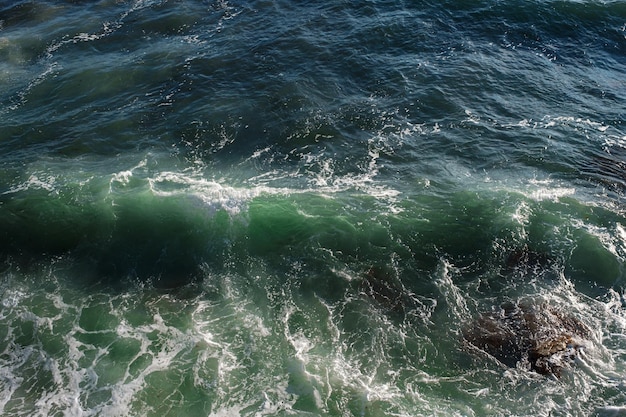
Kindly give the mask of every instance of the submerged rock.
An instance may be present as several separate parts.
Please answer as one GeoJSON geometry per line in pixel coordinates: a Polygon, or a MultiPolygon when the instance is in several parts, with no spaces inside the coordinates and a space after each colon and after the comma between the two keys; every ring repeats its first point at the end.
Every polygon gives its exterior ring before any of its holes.
{"type": "Polygon", "coordinates": [[[584,345],[590,334],[590,330],[578,319],[546,304],[535,305],[525,302],[512,303],[508,302],[489,312],[481,315],[463,330],[463,335],[465,340],[473,346],[492,356],[505,365],[512,367],[522,367],[544,375],[552,375],[559,377],[563,368],[569,365],[584,345]]]}
{"type": "Polygon", "coordinates": [[[402,290],[402,285],[391,272],[377,266],[373,266],[368,271],[361,283],[361,292],[370,298],[376,301],[378,305],[391,312],[403,314],[407,300],[402,290]]]}
{"type": "Polygon", "coordinates": [[[414,312],[424,307],[405,286],[394,271],[384,267],[372,266],[364,276],[360,283],[359,292],[369,300],[374,301],[375,305],[390,316],[401,319],[405,318],[407,314],[414,312]]]}
{"type": "Polygon", "coordinates": [[[532,250],[527,245],[514,250],[509,253],[505,263],[506,270],[511,271],[516,269],[520,269],[528,271],[536,271],[548,269],[553,263],[553,259],[548,254],[532,250]]]}

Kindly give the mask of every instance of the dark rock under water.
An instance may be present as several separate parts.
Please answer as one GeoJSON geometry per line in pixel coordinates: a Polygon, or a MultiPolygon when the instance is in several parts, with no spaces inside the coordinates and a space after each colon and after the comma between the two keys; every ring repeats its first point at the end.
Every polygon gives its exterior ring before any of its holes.
{"type": "Polygon", "coordinates": [[[561,376],[561,370],[569,365],[583,347],[590,334],[589,328],[578,319],[546,303],[534,304],[524,301],[505,303],[489,312],[482,314],[463,330],[463,337],[469,344],[493,357],[509,367],[520,367],[545,375],[561,376]]]}
{"type": "Polygon", "coordinates": [[[404,299],[401,284],[390,272],[375,266],[370,268],[362,281],[360,290],[366,295],[377,302],[380,305],[392,311],[404,311],[404,299]]]}
{"type": "Polygon", "coordinates": [[[510,271],[518,269],[528,271],[540,271],[551,267],[554,261],[549,255],[543,252],[532,250],[527,246],[523,246],[510,252],[507,257],[505,264],[506,271],[510,271]]]}

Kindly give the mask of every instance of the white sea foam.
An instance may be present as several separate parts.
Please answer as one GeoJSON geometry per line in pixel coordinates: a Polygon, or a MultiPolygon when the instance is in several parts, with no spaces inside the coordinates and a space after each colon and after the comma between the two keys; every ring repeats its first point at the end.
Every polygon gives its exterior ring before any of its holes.
{"type": "Polygon", "coordinates": [[[529,224],[530,218],[532,211],[530,207],[526,202],[522,201],[516,208],[514,213],[512,216],[513,220],[521,226],[522,226],[520,239],[524,240],[527,236],[526,228],[529,224]]]}
{"type": "Polygon", "coordinates": [[[161,196],[191,195],[196,197],[209,207],[220,208],[224,209],[233,214],[239,213],[245,205],[252,199],[262,195],[288,194],[291,190],[262,186],[251,188],[238,188],[222,184],[217,181],[195,176],[191,176],[184,173],[174,172],[163,172],[158,174],[153,178],[149,178],[148,180],[151,191],[156,195],[161,196]]]}
{"type": "Polygon", "coordinates": [[[115,183],[118,183],[122,185],[128,185],[131,179],[134,175],[135,171],[144,169],[147,165],[147,158],[144,158],[137,164],[133,167],[129,169],[123,170],[113,174],[109,182],[109,193],[112,193],[114,188],[113,188],[115,183]]]}
{"type": "Polygon", "coordinates": [[[594,121],[588,119],[584,119],[579,117],[569,116],[558,116],[554,117],[550,116],[545,116],[542,120],[543,124],[539,126],[544,128],[553,127],[559,125],[570,125],[593,129],[602,132],[604,132],[610,127],[600,122],[594,121]]]}
{"type": "MultiPolygon", "coordinates": [[[[316,194],[324,196],[333,196],[353,190],[386,202],[394,202],[401,193],[382,184],[376,184],[373,179],[372,174],[335,176],[332,161],[328,160],[323,164],[325,168],[313,178],[310,186],[303,188],[272,186],[268,184],[292,175],[276,171],[268,172],[252,178],[246,181],[247,187],[235,187],[217,179],[208,179],[201,175],[188,172],[162,171],[147,179],[151,191],[156,195],[165,197],[186,195],[196,197],[207,206],[216,209],[224,209],[233,214],[240,213],[251,200],[263,195],[279,195],[316,194]]],[[[126,183],[133,174],[134,169],[122,171],[114,176],[112,181],[126,183]]],[[[390,212],[398,213],[402,210],[390,204],[390,212]]]]}
{"type": "Polygon", "coordinates": [[[529,190],[528,196],[532,199],[538,201],[551,200],[555,201],[563,197],[574,195],[577,191],[572,187],[551,186],[552,182],[547,180],[540,181],[533,179],[528,181],[533,188],[529,190]]]}
{"type": "Polygon", "coordinates": [[[440,262],[435,282],[446,301],[450,314],[453,314],[455,319],[462,321],[466,321],[470,316],[470,312],[467,303],[469,299],[455,283],[453,277],[459,275],[462,271],[447,260],[443,259],[440,262]]]}
{"type": "Polygon", "coordinates": [[[33,172],[27,180],[10,188],[9,190],[4,192],[3,194],[12,194],[17,193],[23,191],[35,189],[42,189],[47,191],[52,192],[56,191],[56,177],[50,174],[44,173],[39,173],[33,172]]]}

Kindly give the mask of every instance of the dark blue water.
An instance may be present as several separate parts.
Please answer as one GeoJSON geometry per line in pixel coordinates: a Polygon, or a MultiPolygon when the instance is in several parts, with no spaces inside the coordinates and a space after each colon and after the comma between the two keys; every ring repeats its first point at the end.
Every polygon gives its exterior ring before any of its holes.
{"type": "Polygon", "coordinates": [[[452,416],[626,416],[626,315],[624,260],[626,256],[626,1],[188,1],[102,1],[0,1],[0,414],[15,416],[452,416]],[[512,304],[571,319],[587,330],[560,372],[540,376],[525,357],[506,360],[465,336],[486,323],[479,318],[512,304]]]}

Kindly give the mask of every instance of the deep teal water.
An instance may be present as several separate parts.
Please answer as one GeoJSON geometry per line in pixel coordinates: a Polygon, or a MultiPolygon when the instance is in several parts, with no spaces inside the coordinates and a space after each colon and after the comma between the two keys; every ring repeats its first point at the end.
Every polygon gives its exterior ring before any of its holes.
{"type": "Polygon", "coordinates": [[[10,416],[452,416],[626,416],[626,328],[624,260],[626,256],[626,1],[273,1],[97,1],[0,1],[0,414],[10,416]],[[549,305],[580,320],[592,331],[575,361],[557,378],[506,366],[463,341],[462,333],[480,314],[508,301],[549,305]]]}

